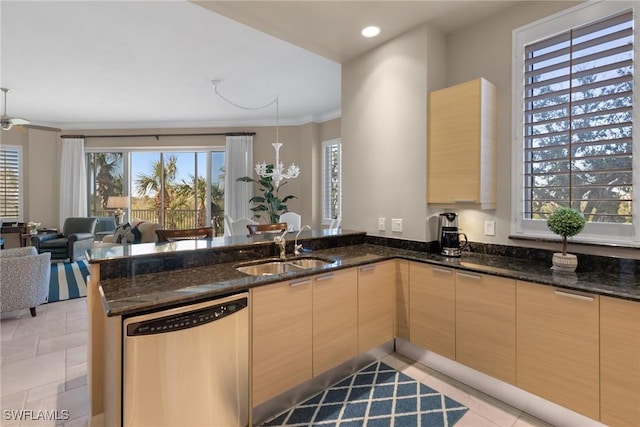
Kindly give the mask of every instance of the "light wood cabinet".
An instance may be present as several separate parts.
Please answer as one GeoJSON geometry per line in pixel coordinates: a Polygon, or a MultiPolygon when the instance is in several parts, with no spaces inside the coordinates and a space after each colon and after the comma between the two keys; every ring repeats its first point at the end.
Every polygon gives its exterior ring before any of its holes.
{"type": "Polygon", "coordinates": [[[455,275],[454,270],[415,262],[411,262],[409,267],[410,293],[410,341],[414,344],[453,360],[455,360],[455,275]]]}
{"type": "Polygon", "coordinates": [[[601,421],[605,424],[611,426],[640,426],[640,302],[607,297],[600,297],[600,375],[601,421]]]}
{"type": "Polygon", "coordinates": [[[456,271],[456,287],[455,294],[456,306],[455,310],[456,332],[456,361],[508,383],[516,384],[516,296],[514,280],[481,274],[456,271]]]}
{"type": "Polygon", "coordinates": [[[357,270],[353,268],[314,276],[313,281],[313,376],[318,375],[358,355],[357,338],[357,270]]]}
{"type": "Polygon", "coordinates": [[[363,353],[394,338],[394,323],[395,285],[397,270],[395,260],[362,266],[358,268],[358,352],[363,353]]]}
{"type": "Polygon", "coordinates": [[[496,147],[497,137],[496,90],[494,85],[484,79],[477,79],[472,81],[432,92],[428,95],[427,188],[427,202],[445,204],[466,202],[478,204],[485,209],[496,208],[496,147]]]}
{"type": "Polygon", "coordinates": [[[409,261],[403,260],[397,260],[397,272],[395,294],[396,292],[395,319],[395,336],[401,338],[409,340],[410,336],[410,294],[409,261]]]}
{"type": "Polygon", "coordinates": [[[312,378],[312,278],[305,278],[251,289],[252,325],[252,405],[256,406],[303,382],[312,378]]]}
{"type": "Polygon", "coordinates": [[[599,419],[600,414],[599,383],[599,297],[572,291],[518,281],[516,294],[517,302],[517,386],[539,396],[594,419],[599,419]]]}

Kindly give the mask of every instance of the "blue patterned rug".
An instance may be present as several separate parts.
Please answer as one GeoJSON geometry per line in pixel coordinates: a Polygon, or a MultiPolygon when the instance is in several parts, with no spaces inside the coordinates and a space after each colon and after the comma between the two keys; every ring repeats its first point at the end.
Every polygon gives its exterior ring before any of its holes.
{"type": "Polygon", "coordinates": [[[66,262],[52,263],[51,268],[50,285],[49,292],[48,303],[87,296],[86,283],[89,271],[86,261],[81,260],[72,263],[66,262]]]}
{"type": "Polygon", "coordinates": [[[320,426],[353,427],[357,426],[378,427],[387,426],[402,427],[440,427],[453,426],[469,410],[465,406],[427,386],[416,381],[381,362],[376,362],[273,419],[263,424],[265,426],[320,426]]]}

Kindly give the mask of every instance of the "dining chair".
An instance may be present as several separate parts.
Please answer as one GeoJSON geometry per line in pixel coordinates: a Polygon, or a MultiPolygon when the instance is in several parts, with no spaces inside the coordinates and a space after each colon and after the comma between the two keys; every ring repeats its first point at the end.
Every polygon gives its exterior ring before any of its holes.
{"type": "Polygon", "coordinates": [[[257,222],[247,218],[238,218],[240,219],[231,222],[231,235],[247,235],[247,225],[253,225],[258,224],[257,222]]]}
{"type": "Polygon", "coordinates": [[[289,231],[296,231],[300,230],[301,226],[301,215],[297,213],[293,212],[286,212],[281,214],[279,219],[281,223],[286,223],[289,231]]]}
{"type": "Polygon", "coordinates": [[[249,231],[250,236],[251,235],[267,233],[277,233],[287,231],[287,223],[276,223],[274,224],[250,224],[246,226],[249,231]]]}
{"type": "Polygon", "coordinates": [[[168,230],[164,229],[155,230],[158,237],[158,242],[167,242],[171,241],[182,240],[209,239],[213,237],[213,227],[205,227],[201,228],[168,230]]]}

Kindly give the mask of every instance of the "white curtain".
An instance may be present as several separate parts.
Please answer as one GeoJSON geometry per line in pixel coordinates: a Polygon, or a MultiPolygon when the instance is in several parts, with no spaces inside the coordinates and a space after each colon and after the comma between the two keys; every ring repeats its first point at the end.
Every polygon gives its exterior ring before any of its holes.
{"type": "Polygon", "coordinates": [[[241,218],[251,218],[252,216],[250,209],[249,199],[253,196],[254,184],[243,182],[238,182],[237,178],[245,176],[249,176],[255,178],[253,167],[253,136],[245,135],[240,136],[227,136],[226,141],[225,164],[225,215],[229,215],[234,220],[241,218]]]}
{"type": "Polygon", "coordinates": [[[87,217],[87,189],[86,185],[87,179],[85,162],[84,143],[84,138],[65,138],[62,142],[61,164],[60,171],[60,187],[59,212],[60,230],[66,218],[73,217],[87,217]]]}

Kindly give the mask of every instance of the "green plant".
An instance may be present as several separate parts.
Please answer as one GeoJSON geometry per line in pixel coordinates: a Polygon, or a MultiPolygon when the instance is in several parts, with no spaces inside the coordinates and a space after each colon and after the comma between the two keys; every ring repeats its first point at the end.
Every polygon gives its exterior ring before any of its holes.
{"type": "Polygon", "coordinates": [[[549,229],[556,234],[562,236],[563,240],[562,254],[566,256],[567,246],[567,238],[579,234],[583,229],[586,222],[584,215],[576,209],[563,207],[553,212],[549,217],[547,223],[549,229]]]}
{"type": "MultiPolygon", "coordinates": [[[[286,202],[297,197],[292,195],[288,195],[282,198],[279,197],[278,192],[281,187],[286,184],[286,180],[281,182],[278,188],[275,187],[271,177],[262,177],[258,180],[245,176],[237,179],[237,181],[256,183],[263,196],[254,196],[248,202],[255,204],[251,209],[254,213],[254,217],[261,218],[261,213],[266,213],[270,223],[278,223],[280,215],[288,210],[286,202]]],[[[272,172],[274,165],[267,165],[267,172],[272,172]]]]}

